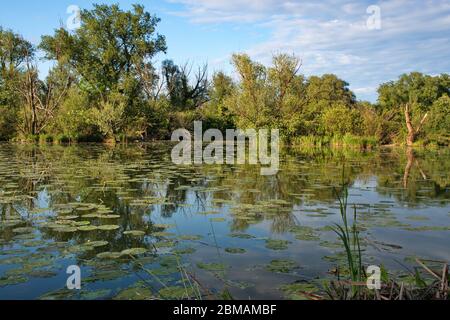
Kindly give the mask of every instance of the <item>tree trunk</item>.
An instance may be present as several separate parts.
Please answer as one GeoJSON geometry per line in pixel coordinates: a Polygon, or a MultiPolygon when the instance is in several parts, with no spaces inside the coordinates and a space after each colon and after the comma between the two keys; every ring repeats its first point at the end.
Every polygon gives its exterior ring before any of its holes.
{"type": "Polygon", "coordinates": [[[407,136],[407,140],[406,142],[409,147],[413,146],[414,143],[416,138],[428,116],[428,113],[425,114],[416,130],[413,128],[411,117],[409,104],[406,104],[405,109],[405,119],[408,132],[407,136]]]}
{"type": "Polygon", "coordinates": [[[413,127],[412,124],[409,107],[409,104],[406,104],[405,109],[405,117],[407,129],[408,130],[407,139],[406,144],[407,142],[407,146],[411,146],[414,144],[415,138],[416,135],[413,127]]]}

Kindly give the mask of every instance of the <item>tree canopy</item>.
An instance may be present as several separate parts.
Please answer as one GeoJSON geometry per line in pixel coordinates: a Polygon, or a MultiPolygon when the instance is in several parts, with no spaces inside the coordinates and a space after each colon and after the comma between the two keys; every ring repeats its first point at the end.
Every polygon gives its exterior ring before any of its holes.
{"type": "Polygon", "coordinates": [[[449,144],[450,75],[446,74],[435,76],[414,72],[402,75],[398,79],[380,85],[378,102],[374,104],[357,100],[348,83],[334,74],[313,75],[306,78],[302,73],[302,61],[293,54],[275,54],[270,65],[263,65],[244,53],[236,53],[230,59],[235,72],[229,75],[220,70],[210,75],[207,65],[195,62],[176,63],[166,56],[167,46],[165,37],[157,32],[160,19],[150,13],[141,5],[133,5],[130,10],[123,10],[117,5],[102,4],[81,12],[81,26],[73,32],[62,27],[55,30],[53,34],[43,36],[37,48],[15,32],[0,28],[0,140],[73,142],[80,141],[116,141],[127,139],[168,139],[173,130],[183,127],[190,130],[194,121],[203,121],[203,129],[218,128],[222,130],[229,128],[277,128],[286,142],[309,142],[372,141],[377,144],[402,143],[449,144]],[[39,75],[37,50],[55,64],[44,80],[39,75]],[[162,64],[155,63],[161,58],[162,64]]]}

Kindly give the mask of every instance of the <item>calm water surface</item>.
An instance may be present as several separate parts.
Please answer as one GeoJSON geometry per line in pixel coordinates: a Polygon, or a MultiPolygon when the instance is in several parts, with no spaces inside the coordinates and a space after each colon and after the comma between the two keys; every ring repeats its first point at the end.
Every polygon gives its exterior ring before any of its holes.
{"type": "Polygon", "coordinates": [[[170,161],[170,144],[152,144],[111,147],[101,146],[21,146],[6,144],[0,145],[0,299],[104,299],[185,298],[186,294],[197,296],[188,289],[199,283],[205,298],[218,297],[227,289],[235,299],[282,299],[299,298],[286,285],[305,282],[313,292],[320,289],[322,282],[334,278],[331,271],[344,263],[341,245],[329,226],[340,221],[339,207],[333,190],[342,183],[343,166],[345,179],[350,183],[349,203],[356,206],[361,228],[365,265],[384,265],[392,273],[407,277],[408,270],[413,270],[415,257],[450,262],[450,154],[448,150],[420,151],[411,152],[404,149],[385,149],[364,153],[356,151],[318,150],[283,152],[280,172],[275,176],[263,177],[258,166],[175,166],[170,161]],[[82,271],[82,291],[65,290],[67,277],[66,270],[69,265],[79,265],[82,271]]]}

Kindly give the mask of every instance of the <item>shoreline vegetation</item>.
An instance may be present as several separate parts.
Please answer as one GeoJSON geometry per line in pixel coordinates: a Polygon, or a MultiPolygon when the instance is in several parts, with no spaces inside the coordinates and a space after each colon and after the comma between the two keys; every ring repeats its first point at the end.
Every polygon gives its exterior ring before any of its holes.
{"type": "Polygon", "coordinates": [[[167,39],[157,31],[160,19],[148,12],[140,4],[125,12],[117,5],[97,4],[92,9],[80,11],[81,26],[74,31],[59,27],[50,35],[43,35],[39,44],[34,45],[5,26],[0,26],[0,141],[53,143],[99,142],[113,144],[120,142],[137,141],[169,140],[173,131],[182,128],[192,130],[194,121],[202,121],[204,130],[212,128],[224,131],[228,129],[279,129],[282,141],[287,144],[312,147],[325,146],[356,146],[363,148],[393,144],[413,146],[448,146],[450,141],[450,75],[445,73],[433,76],[415,72],[401,75],[398,79],[379,85],[377,102],[358,101],[348,82],[333,74],[314,75],[307,77],[302,74],[302,66],[309,61],[302,61],[293,53],[281,53],[274,55],[269,66],[259,63],[244,53],[233,54],[230,60],[233,70],[231,74],[220,71],[211,74],[207,65],[197,61],[178,64],[167,58],[167,39]],[[44,79],[39,68],[41,61],[49,62],[53,65],[44,79]]]}
{"type": "Polygon", "coordinates": [[[368,288],[371,277],[367,274],[369,269],[365,264],[364,250],[361,244],[364,240],[361,233],[363,229],[358,223],[358,215],[356,205],[353,205],[353,217],[348,216],[348,182],[345,182],[345,166],[343,172],[343,183],[340,191],[335,191],[339,204],[342,223],[331,227],[338,237],[345,251],[346,264],[337,266],[335,274],[337,279],[324,284],[325,295],[312,295],[307,292],[300,292],[311,299],[318,300],[328,299],[337,300],[447,300],[450,293],[449,289],[450,279],[447,261],[425,261],[415,258],[416,266],[413,271],[408,270],[413,281],[407,284],[400,278],[391,274],[381,265],[380,270],[379,289],[368,288]],[[426,263],[434,264],[431,268],[426,263]]]}
{"type": "MultiPolygon", "coordinates": [[[[166,39],[156,31],[159,19],[135,4],[130,11],[121,10],[119,6],[103,4],[81,12],[81,27],[72,33],[60,27],[51,35],[43,35],[37,47],[18,34],[0,27],[0,140],[16,143],[47,145],[70,145],[80,143],[103,143],[108,145],[168,141],[173,131],[182,128],[192,131],[194,121],[202,121],[204,131],[212,128],[222,130],[238,128],[280,129],[282,145],[293,149],[348,148],[371,150],[379,147],[408,146],[403,184],[407,188],[411,168],[415,165],[424,176],[410,147],[439,149],[450,145],[450,75],[445,73],[435,76],[414,72],[402,75],[396,80],[379,85],[377,103],[358,100],[345,81],[333,74],[306,77],[301,72],[302,63],[296,55],[283,53],[275,55],[269,67],[253,60],[246,54],[234,54],[231,59],[235,74],[228,75],[220,71],[210,77],[207,65],[188,64],[178,65],[171,60],[164,60],[159,67],[154,61],[167,53],[166,39]],[[40,78],[38,62],[40,56],[54,65],[45,79],[40,78]]],[[[383,283],[388,284],[379,291],[367,291],[366,286],[356,285],[367,280],[355,206],[353,218],[347,216],[347,187],[344,183],[341,191],[337,193],[343,225],[337,224],[332,228],[342,242],[348,264],[338,267],[336,274],[338,281],[331,281],[321,294],[303,291],[307,284],[299,282],[290,289],[294,295],[314,299],[365,299],[392,300],[415,299],[448,299],[449,274],[447,262],[439,272],[427,266],[424,261],[416,260],[422,270],[411,275],[416,284],[408,288],[400,281],[389,277],[387,270],[382,270],[383,283]]],[[[199,300],[212,293],[205,293],[201,283],[177,259],[175,268],[180,271],[184,289],[165,287],[163,297],[192,296],[199,300]]],[[[276,260],[270,267],[284,270],[286,261],[276,260]]],[[[213,298],[232,299],[231,293],[226,290],[213,298]]],[[[202,264],[201,268],[220,269],[220,265],[202,264]]],[[[239,248],[228,248],[228,253],[240,253],[239,248]]],[[[124,251],[132,258],[135,252],[124,251]]],[[[141,268],[153,277],[152,271],[141,268]]],[[[283,246],[283,241],[271,244],[283,246]]]]}

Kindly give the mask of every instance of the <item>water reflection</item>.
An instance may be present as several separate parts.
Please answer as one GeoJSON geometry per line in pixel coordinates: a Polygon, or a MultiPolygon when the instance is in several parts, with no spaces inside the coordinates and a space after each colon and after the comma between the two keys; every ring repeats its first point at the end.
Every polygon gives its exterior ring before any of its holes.
{"type": "Polygon", "coordinates": [[[284,150],[280,170],[276,176],[260,176],[260,168],[248,165],[176,166],[170,160],[170,145],[159,143],[111,147],[94,145],[76,146],[26,146],[5,144],[0,146],[0,298],[38,298],[51,292],[47,297],[68,298],[110,298],[131,293],[146,291],[149,297],[158,296],[163,281],[175,288],[180,285],[179,263],[213,293],[228,288],[236,297],[269,298],[286,298],[279,286],[297,280],[329,277],[328,271],[340,260],[336,237],[325,227],[339,220],[334,191],[342,182],[342,168],[345,167],[344,179],[350,183],[350,202],[356,204],[365,228],[367,254],[371,260],[398,268],[392,261],[422,254],[438,259],[450,259],[446,244],[450,237],[449,218],[450,153],[446,150],[428,151],[388,148],[366,153],[355,150],[284,150]],[[56,291],[64,286],[64,267],[74,263],[83,266],[88,277],[82,293],[56,291]],[[271,272],[267,265],[272,258],[290,259],[303,267],[285,272],[271,272]],[[146,253],[135,258],[119,253],[132,248],[146,249],[146,253]],[[160,275],[157,279],[142,271],[142,266],[160,275]],[[280,249],[272,246],[270,239],[284,241],[280,249]],[[211,271],[211,263],[219,264],[228,266],[211,271]],[[34,288],[24,292],[24,285],[34,288]],[[254,270],[262,270],[256,278],[254,270]]]}

